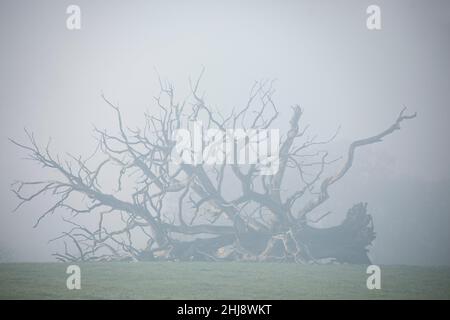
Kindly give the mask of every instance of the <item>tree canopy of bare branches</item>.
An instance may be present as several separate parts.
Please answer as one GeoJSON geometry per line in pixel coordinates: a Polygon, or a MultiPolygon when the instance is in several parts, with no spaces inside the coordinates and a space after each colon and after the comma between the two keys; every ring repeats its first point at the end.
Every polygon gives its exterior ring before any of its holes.
{"type": "Polygon", "coordinates": [[[28,153],[28,158],[53,171],[60,178],[37,181],[20,181],[13,184],[12,190],[20,201],[17,208],[45,194],[50,195],[54,201],[41,214],[35,226],[43,222],[47,216],[59,211],[70,214],[63,217],[70,228],[55,239],[64,244],[64,250],[54,254],[61,261],[155,260],[240,260],[259,261],[276,260],[306,262],[333,259],[341,262],[368,263],[367,248],[375,237],[371,216],[367,212],[367,204],[359,203],[349,210],[343,224],[329,228],[316,228],[312,225],[330,213],[318,215],[320,206],[329,199],[330,188],[339,182],[351,168],[358,148],[378,142],[398,130],[404,121],[414,118],[416,114],[408,115],[404,108],[389,126],[370,137],[353,141],[342,158],[330,158],[324,147],[336,137],[338,131],[327,139],[321,140],[309,133],[310,127],[302,124],[303,109],[297,105],[290,108],[290,121],[277,126],[286,129],[281,136],[279,148],[279,169],[274,175],[260,175],[258,165],[218,164],[213,165],[176,163],[170,160],[175,145],[174,134],[178,129],[186,127],[190,121],[201,121],[205,129],[213,128],[222,131],[229,129],[266,129],[274,127],[279,118],[280,112],[273,99],[274,91],[272,81],[255,82],[244,105],[223,114],[207,103],[199,90],[201,77],[190,83],[191,96],[183,101],[177,101],[173,85],[160,79],[160,92],[153,100],[158,111],[144,114],[145,127],[131,130],[123,120],[121,109],[104,96],[105,103],[116,116],[117,132],[111,133],[98,128],[94,130],[98,145],[94,154],[88,157],[67,156],[63,159],[51,152],[50,143],[41,147],[32,133],[26,131],[28,142],[10,141],[28,153]],[[107,186],[101,182],[101,175],[114,172],[115,187],[107,186]],[[82,215],[89,215],[95,218],[95,227],[85,225],[76,219],[82,215]],[[118,222],[112,225],[106,222],[112,215],[118,222]],[[136,233],[144,244],[137,244],[136,233]]]}

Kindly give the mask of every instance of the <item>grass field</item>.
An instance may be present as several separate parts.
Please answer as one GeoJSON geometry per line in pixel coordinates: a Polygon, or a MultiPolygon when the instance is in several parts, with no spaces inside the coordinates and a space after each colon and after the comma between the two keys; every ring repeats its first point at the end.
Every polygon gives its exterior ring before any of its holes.
{"type": "Polygon", "coordinates": [[[58,263],[34,263],[0,264],[0,299],[450,299],[450,267],[431,267],[385,266],[381,268],[382,289],[378,290],[367,290],[366,285],[367,274],[365,266],[335,265],[305,265],[267,263],[263,264],[249,263],[162,262],[151,262],[147,263],[91,263],[81,264],[81,290],[67,290],[66,285],[66,265],[58,263]]]}

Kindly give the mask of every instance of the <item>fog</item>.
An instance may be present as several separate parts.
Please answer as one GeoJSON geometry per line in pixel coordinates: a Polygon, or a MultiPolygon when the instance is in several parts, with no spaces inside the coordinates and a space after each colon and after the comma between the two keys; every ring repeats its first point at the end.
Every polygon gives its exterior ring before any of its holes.
{"type": "Polygon", "coordinates": [[[11,212],[19,201],[10,190],[13,181],[46,178],[48,173],[32,162],[23,160],[25,154],[7,139],[25,140],[24,128],[34,132],[36,139],[44,144],[52,136],[52,152],[88,155],[95,147],[92,131],[93,125],[112,131],[117,130],[114,115],[101,98],[102,93],[121,107],[126,122],[132,127],[142,125],[142,113],[156,108],[152,98],[158,93],[158,74],[174,83],[179,100],[189,93],[189,77],[195,77],[205,68],[201,89],[210,104],[222,111],[244,104],[254,80],[275,79],[275,100],[282,120],[288,121],[292,105],[299,104],[305,111],[301,124],[309,124],[319,136],[328,137],[341,125],[341,129],[331,148],[342,153],[351,141],[378,133],[392,123],[404,106],[419,115],[380,143],[358,150],[354,166],[346,177],[330,189],[330,199],[320,211],[336,213],[323,226],[339,222],[354,203],[365,201],[373,218],[377,235],[369,254],[373,262],[383,264],[450,265],[450,155],[448,139],[450,132],[450,3],[446,1],[376,1],[381,8],[382,30],[371,31],[366,28],[366,9],[372,1],[141,1],[76,1],[81,10],[81,30],[68,30],[66,8],[75,1],[9,1],[0,3],[0,105],[0,142],[2,153],[0,159],[0,248],[14,261],[51,261],[55,247],[46,243],[66,228],[58,213],[48,217],[36,229],[32,226],[46,208],[48,197],[25,205],[17,212],[11,212]]]}

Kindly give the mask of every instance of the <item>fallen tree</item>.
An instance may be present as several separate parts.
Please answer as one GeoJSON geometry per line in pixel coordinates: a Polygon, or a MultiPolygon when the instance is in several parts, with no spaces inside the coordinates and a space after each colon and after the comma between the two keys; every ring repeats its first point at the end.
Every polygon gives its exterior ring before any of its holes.
{"type": "Polygon", "coordinates": [[[277,128],[287,128],[279,141],[276,171],[269,175],[260,174],[264,164],[258,162],[247,165],[226,162],[213,164],[177,162],[173,160],[176,132],[195,120],[201,122],[204,128],[224,132],[230,129],[265,130],[274,127],[280,113],[272,99],[274,91],[270,82],[256,82],[244,107],[231,110],[227,115],[213,110],[199,93],[200,76],[196,82],[190,83],[191,95],[188,100],[176,102],[173,86],[160,80],[160,94],[154,98],[159,112],[145,114],[145,128],[133,130],[126,127],[119,108],[103,96],[105,102],[117,116],[117,135],[95,128],[98,145],[95,154],[87,158],[77,157],[63,160],[51,153],[49,144],[45,147],[39,146],[32,133],[26,132],[29,143],[12,142],[26,151],[31,159],[58,174],[59,178],[40,181],[20,181],[13,184],[13,191],[20,200],[18,207],[44,194],[51,194],[55,201],[37,220],[35,227],[47,216],[59,210],[70,213],[64,219],[71,227],[58,238],[64,245],[64,251],[53,254],[59,261],[164,260],[225,260],[319,262],[323,260],[352,263],[369,263],[367,248],[375,237],[371,216],[367,212],[367,204],[359,203],[350,208],[342,224],[329,228],[318,228],[313,225],[329,214],[313,219],[321,205],[329,199],[329,189],[346,175],[353,163],[355,151],[360,147],[378,142],[398,129],[403,121],[414,118],[417,114],[407,115],[404,108],[393,123],[381,132],[365,139],[357,140],[350,144],[344,158],[329,159],[328,152],[321,149],[336,137],[338,131],[329,139],[322,141],[308,134],[309,127],[300,125],[303,111],[299,106],[292,107],[289,125],[280,123],[277,128]],[[88,227],[76,219],[80,215],[91,215],[97,219],[96,228],[88,227]],[[100,176],[116,174],[116,187],[101,184],[100,176]],[[107,223],[110,216],[116,217],[116,223],[107,223]]]}

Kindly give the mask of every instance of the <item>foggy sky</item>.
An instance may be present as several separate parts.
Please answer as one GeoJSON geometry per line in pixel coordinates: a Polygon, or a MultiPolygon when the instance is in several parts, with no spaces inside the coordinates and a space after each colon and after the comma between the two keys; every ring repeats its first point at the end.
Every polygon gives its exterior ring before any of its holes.
{"type": "Polygon", "coordinates": [[[143,111],[153,108],[152,97],[158,93],[157,73],[174,83],[180,100],[188,93],[190,76],[195,77],[204,66],[206,70],[201,87],[209,103],[222,110],[244,104],[253,82],[262,79],[276,79],[274,98],[283,119],[288,119],[291,105],[298,104],[306,110],[302,125],[310,124],[319,135],[327,137],[340,125],[341,129],[336,144],[344,147],[351,141],[377,133],[390,125],[404,105],[419,116],[382,142],[358,153],[354,170],[333,190],[327,207],[342,211],[359,201],[368,201],[373,214],[378,237],[373,248],[374,262],[402,264],[450,264],[449,231],[450,225],[450,154],[448,141],[450,113],[450,2],[446,1],[172,1],[2,1],[0,5],[0,122],[1,145],[0,172],[0,247],[11,251],[15,260],[40,261],[51,259],[47,240],[61,232],[61,221],[58,216],[49,217],[37,230],[31,227],[45,207],[45,199],[31,203],[16,213],[10,213],[18,202],[9,188],[12,182],[19,179],[31,180],[47,176],[33,163],[21,159],[26,155],[8,141],[8,137],[24,141],[24,127],[34,132],[38,140],[44,143],[52,136],[52,150],[56,153],[88,154],[93,150],[92,125],[114,131],[114,116],[101,99],[102,93],[121,107],[126,121],[133,127],[141,125],[143,111]],[[381,6],[382,31],[369,31],[366,27],[366,9],[371,3],[381,6]],[[66,30],[66,8],[71,3],[81,7],[82,29],[75,31],[66,30]],[[363,165],[374,161],[375,165],[369,169],[363,165]]]}

